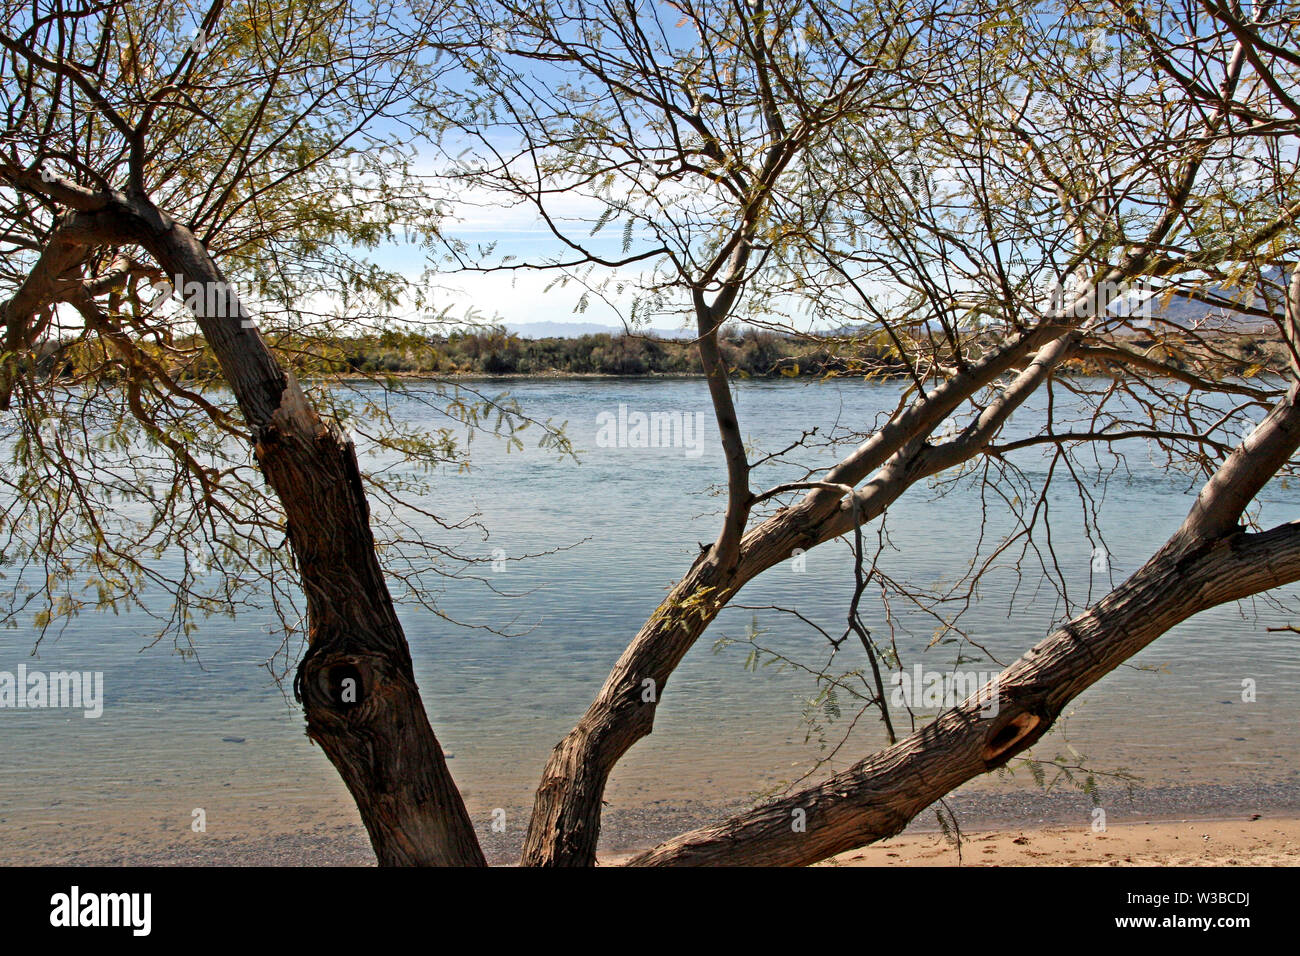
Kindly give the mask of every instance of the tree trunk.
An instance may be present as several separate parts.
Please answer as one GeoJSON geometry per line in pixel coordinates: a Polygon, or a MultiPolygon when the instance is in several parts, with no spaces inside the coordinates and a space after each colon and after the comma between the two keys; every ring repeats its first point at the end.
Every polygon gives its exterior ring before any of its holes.
{"type": "MultiPolygon", "coordinates": [[[[1068,352],[1074,342],[1057,322],[1047,322],[1007,343],[923,396],[828,473],[828,481],[792,506],[780,510],[742,536],[732,565],[719,565],[720,544],[730,536],[726,527],[711,550],[702,555],[632,640],[582,720],[554,749],[543,773],[525,843],[524,866],[587,866],[594,865],[604,789],[612,769],[632,745],[652,731],[654,714],[669,676],[714,618],[749,580],[792,556],[796,549],[808,550],[854,528],[852,521],[871,522],[918,480],[952,465],[954,457],[971,457],[996,431],[997,425],[1068,352]],[[921,437],[961,402],[969,390],[986,385],[1036,349],[1035,359],[1020,375],[1020,388],[986,412],[987,421],[961,442],[931,447],[921,437]],[[878,473],[856,492],[856,508],[844,491],[878,469],[878,473]],[[654,689],[653,699],[644,699],[647,687],[654,689]]],[[[736,481],[735,469],[729,465],[731,485],[736,481]]],[[[736,507],[733,495],[727,515],[736,507]]]]}
{"type": "Polygon", "coordinates": [[[733,572],[722,571],[704,554],[663,601],[622,654],[600,692],[580,722],[552,751],[538,789],[524,847],[523,866],[594,866],[604,789],[614,766],[635,743],[652,732],[654,716],[669,677],[698,638],[741,587],[759,573],[789,558],[796,548],[810,548],[816,543],[816,531],[800,518],[782,519],[791,508],[748,532],[740,549],[741,563],[733,572]]]}
{"type": "Polygon", "coordinates": [[[806,865],[899,833],[917,814],[966,781],[1000,766],[1038,741],[1072,699],[1169,629],[1202,610],[1300,579],[1300,522],[1257,534],[1236,534],[1212,543],[1178,534],[1139,571],[1107,597],[1028,651],[976,696],[945,713],[918,732],[816,786],[742,814],[723,823],[684,834],[630,860],[633,866],[702,865],[806,865]],[[993,717],[981,713],[994,694],[1000,706],[993,717]]]}
{"type": "MultiPolygon", "coordinates": [[[[409,650],[376,555],[365,494],[353,446],[336,426],[321,421],[291,374],[281,368],[235,297],[221,294],[196,305],[196,316],[253,433],[255,457],[284,507],[289,541],[297,562],[307,602],[309,647],[295,677],[295,692],[305,709],[308,735],[321,745],[354,797],[381,865],[485,865],[485,861],[461,798],[429,722],[415,682],[409,650]]],[[[134,238],[149,251],[167,274],[223,293],[229,289],[219,268],[193,235],[146,202],[130,202],[134,238]]]]}

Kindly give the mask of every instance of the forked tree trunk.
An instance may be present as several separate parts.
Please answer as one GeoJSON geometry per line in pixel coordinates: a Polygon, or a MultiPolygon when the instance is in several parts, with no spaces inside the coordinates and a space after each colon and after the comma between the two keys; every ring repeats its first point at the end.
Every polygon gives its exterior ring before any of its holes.
{"type": "MultiPolygon", "coordinates": [[[[669,676],[728,601],[751,579],[791,557],[796,549],[808,550],[852,529],[854,519],[864,523],[875,520],[915,482],[950,465],[953,444],[936,448],[909,439],[912,433],[945,417],[963,398],[963,389],[987,385],[1032,350],[1057,362],[1067,343],[1058,324],[1047,324],[1015,338],[936,389],[926,399],[900,415],[827,476],[836,486],[854,485],[879,467],[880,471],[859,493],[857,513],[842,500],[843,491],[822,487],[790,507],[782,509],[743,535],[736,549],[737,560],[730,571],[721,570],[705,553],[635,635],[580,723],[554,748],[543,773],[525,842],[523,864],[531,866],[589,866],[595,864],[603,794],[611,771],[631,746],[651,732],[656,709],[669,676]],[[653,688],[653,699],[646,700],[646,688],[653,688]]],[[[1046,360],[1040,367],[1023,373],[1027,389],[1053,366],[1046,360]]],[[[971,441],[988,440],[976,434],[971,441]]]]}
{"type": "MultiPolygon", "coordinates": [[[[837,484],[857,484],[871,469],[880,469],[856,494],[857,514],[822,489],[772,516],[745,535],[736,571],[721,578],[701,559],[631,642],[595,701],[576,728],[555,748],[544,772],[525,845],[525,865],[582,866],[594,864],[604,788],[615,763],[637,740],[651,732],[657,701],[670,674],[727,601],[755,575],[789,557],[794,548],[809,549],[851,529],[853,520],[873,521],[918,480],[970,457],[986,444],[1012,410],[1040,385],[1078,340],[1047,325],[987,357],[896,418],[829,475],[837,484]],[[915,427],[932,428],[934,419],[951,412],[951,392],[1001,373],[1020,350],[1037,350],[999,402],[989,405],[963,439],[934,446],[907,438],[915,427]],[[650,679],[657,693],[651,702],[638,695],[650,679]]],[[[1245,445],[1234,452],[1205,487],[1191,516],[1173,540],[1127,587],[1158,575],[1160,557],[1191,542],[1222,542],[1234,526],[1244,507],[1300,446],[1300,414],[1296,409],[1297,389],[1295,385],[1245,445]]],[[[1035,704],[1041,726],[1033,736],[999,739],[1004,727],[970,729],[942,760],[958,757],[963,746],[982,752],[994,740],[1007,747],[1000,760],[1030,745],[1059,711],[1035,704]]],[[[1173,624],[1153,630],[1147,621],[1142,642],[1077,661],[1069,679],[1081,681],[1064,700],[1070,699],[1173,624]]],[[[927,769],[925,779],[954,783],[914,791],[925,801],[911,808],[903,823],[953,787],[988,768],[986,763],[956,760],[954,776],[927,769]]],[[[704,857],[720,858],[734,836],[724,828],[681,838],[687,842],[664,852],[667,860],[690,854],[698,835],[704,857]]],[[[1241,597],[1296,579],[1300,573],[1285,565],[1237,583],[1252,585],[1241,597]]],[[[1176,602],[1164,609],[1179,619],[1234,597],[1223,596],[1207,603],[1176,602]]],[[[890,813],[889,803],[872,812],[869,801],[839,816],[852,831],[854,813],[862,811],[868,821],[890,813]]],[[[911,738],[879,756],[892,766],[918,738],[911,738]]],[[[822,859],[815,841],[803,841],[795,860],[822,859]]],[[[928,760],[937,726],[921,731],[928,760]]],[[[1057,647],[1058,635],[1031,651],[1027,658],[1057,647]]],[[[1119,616],[1111,622],[1135,634],[1136,623],[1119,616]]],[[[1017,713],[1015,699],[1001,713],[1008,720],[1017,713]]],[[[1263,536],[1238,536],[1235,543],[1254,542],[1263,536]]],[[[1119,590],[1097,606],[1111,608],[1119,590]]],[[[1037,697],[1047,699],[1046,684],[1036,689],[1037,697]]]]}

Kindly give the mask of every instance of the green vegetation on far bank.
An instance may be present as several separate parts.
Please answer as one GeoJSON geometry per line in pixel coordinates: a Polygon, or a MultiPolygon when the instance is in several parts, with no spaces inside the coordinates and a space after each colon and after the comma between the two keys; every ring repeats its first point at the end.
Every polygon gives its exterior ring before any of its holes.
{"type": "MultiPolygon", "coordinates": [[[[311,349],[321,364],[322,373],[486,375],[702,375],[698,352],[692,340],[609,333],[588,334],[570,338],[524,339],[501,328],[434,336],[399,332],[313,343],[311,349]]],[[[877,368],[890,365],[888,350],[863,341],[805,339],[759,330],[747,330],[723,336],[719,346],[732,373],[757,377],[813,375],[850,372],[865,361],[877,368]]]]}
{"type": "MultiPolygon", "coordinates": [[[[686,376],[703,374],[694,341],[615,333],[588,334],[570,338],[525,339],[499,328],[434,336],[394,331],[365,336],[314,341],[303,347],[319,375],[529,375],[686,376]]],[[[890,336],[881,330],[825,337],[785,334],[759,329],[734,327],[723,331],[718,343],[731,375],[756,378],[851,375],[888,378],[908,373],[890,336]]],[[[1277,337],[1219,332],[1192,336],[1162,329],[1159,341],[1141,335],[1124,338],[1122,345],[1178,371],[1196,372],[1211,354],[1220,372],[1244,376],[1285,369],[1289,357],[1277,337]]],[[[1112,374],[1120,371],[1113,363],[1077,359],[1062,366],[1073,374],[1112,374]]]]}
{"type": "MultiPolygon", "coordinates": [[[[694,341],[617,333],[586,334],[577,337],[526,339],[501,328],[433,335],[397,330],[352,336],[306,336],[266,331],[271,346],[303,377],[480,376],[690,376],[703,374],[694,341]]],[[[738,327],[725,330],[718,343],[731,375],[744,378],[849,376],[888,378],[908,374],[889,335],[882,330],[824,337],[786,334],[738,327]]],[[[1210,364],[1217,375],[1249,376],[1285,370],[1289,355],[1277,336],[1219,333],[1193,335],[1164,331],[1159,341],[1141,336],[1126,336],[1116,344],[1178,372],[1200,373],[1210,364]]],[[[187,336],[159,349],[144,341],[135,348],[143,356],[146,352],[178,381],[219,380],[220,371],[206,341],[187,336]]],[[[77,378],[92,364],[82,350],[98,348],[84,341],[70,340],[48,344],[29,360],[54,377],[77,378]]],[[[1064,362],[1061,371],[1068,374],[1124,375],[1123,362],[1095,359],[1064,362]]],[[[992,336],[965,356],[969,361],[997,341],[992,336]]],[[[943,363],[951,360],[938,342],[935,356],[943,363]]]]}

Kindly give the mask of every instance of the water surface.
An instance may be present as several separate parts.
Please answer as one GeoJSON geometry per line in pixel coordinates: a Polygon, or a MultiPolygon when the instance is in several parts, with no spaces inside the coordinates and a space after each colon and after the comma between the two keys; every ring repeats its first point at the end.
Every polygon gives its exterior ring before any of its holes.
{"type": "MultiPolygon", "coordinates": [[[[486,831],[493,808],[504,808],[516,833],[549,750],[582,714],[622,649],[718,527],[723,464],[715,432],[707,427],[702,449],[601,447],[602,412],[708,412],[706,384],[688,380],[524,380],[508,385],[527,412],[568,423],[581,463],[532,448],[508,453],[499,441],[475,439],[471,471],[439,473],[424,505],[451,519],[477,512],[490,537],[425,525],[422,534],[490,562],[478,568],[492,588],[470,578],[444,580],[437,602],[462,628],[414,606],[402,612],[425,702],[472,813],[486,831]]],[[[301,713],[265,668],[279,641],[271,614],[208,621],[195,637],[201,660],[184,661],[164,645],[144,647],[149,624],[138,615],[85,614],[31,660],[34,630],[0,631],[0,666],[104,671],[106,712],[96,721],[68,711],[0,711],[0,826],[11,846],[58,853],[98,832],[118,840],[192,840],[191,811],[204,807],[210,833],[272,833],[299,828],[355,826],[356,816],[332,767],[304,736],[301,713]]],[[[1102,771],[1128,768],[1149,785],[1271,785],[1296,775],[1300,682],[1295,633],[1267,631],[1295,619],[1258,600],[1209,611],[1177,628],[1075,702],[1063,731],[1048,736],[1034,752],[1046,760],[1064,753],[1102,771]],[[1242,680],[1256,681],[1257,701],[1242,702],[1242,680]]],[[[609,791],[611,814],[634,811],[653,823],[656,806],[736,806],[802,772],[845,733],[856,709],[843,701],[843,718],[812,729],[800,718],[817,687],[797,668],[744,668],[745,647],[713,652],[717,637],[742,638],[757,625],[762,643],[811,668],[826,662],[827,640],[796,619],[778,612],[731,609],[715,622],[667,687],[653,735],[624,758],[609,791]]],[[[1169,473],[1136,442],[1124,467],[1104,485],[1089,476],[1108,556],[1104,574],[1093,570],[1098,537],[1083,529],[1079,493],[1064,483],[1049,494],[1054,563],[1080,603],[1135,570],[1181,521],[1195,495],[1188,476],[1169,473]]],[[[982,536],[985,555],[1010,522],[1005,504],[969,483],[949,488],[929,482],[890,509],[882,568],[895,580],[930,586],[957,579],[982,536]]],[[[738,382],[736,408],[757,455],[782,449],[809,427],[861,429],[895,405],[896,383],[738,382]]],[[[1065,609],[1032,557],[1017,571],[1011,553],[996,560],[960,625],[1004,664],[1048,633],[1065,609]]],[[[853,584],[850,552],[838,541],[770,571],[741,592],[742,605],[794,607],[838,637],[853,584]]],[[[930,644],[936,619],[893,598],[893,635],[908,665],[950,669],[960,644],[930,644]]],[[[1265,525],[1295,518],[1300,490],[1273,485],[1261,497],[1265,525]]],[[[840,755],[858,760],[883,741],[876,719],[861,719],[840,755]]],[[[1001,485],[1007,499],[1041,483],[1048,464],[1038,452],[1017,455],[1027,486],[1001,485]]],[[[864,621],[883,640],[891,631],[875,589],[863,606],[864,621]]],[[[756,475],[755,489],[800,476],[799,468],[777,466],[756,475]]],[[[1010,438],[1030,432],[1043,412],[1028,407],[1007,427],[1010,438]]],[[[434,422],[427,405],[405,400],[397,412],[417,425],[434,422]]],[[[795,456],[803,466],[831,462],[834,451],[812,448],[795,456]]],[[[988,670],[997,666],[965,645],[966,668],[988,670]]],[[[863,666],[850,642],[836,661],[841,670],[863,666]]],[[[985,787],[1035,788],[1024,772],[985,787]]]]}

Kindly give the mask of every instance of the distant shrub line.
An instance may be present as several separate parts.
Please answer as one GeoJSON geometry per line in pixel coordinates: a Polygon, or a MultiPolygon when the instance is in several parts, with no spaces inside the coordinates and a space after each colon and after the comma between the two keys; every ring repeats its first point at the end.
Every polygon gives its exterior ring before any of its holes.
{"type": "MultiPolygon", "coordinates": [[[[580,376],[689,376],[703,374],[694,341],[614,333],[589,334],[568,338],[525,339],[499,328],[432,336],[402,330],[343,337],[266,333],[272,345],[298,373],[309,377],[358,376],[580,376]]],[[[743,378],[850,376],[885,378],[908,374],[887,334],[881,331],[821,338],[745,328],[724,330],[720,338],[721,352],[732,375],[743,378]]],[[[1250,377],[1265,372],[1280,372],[1290,357],[1277,336],[1218,334],[1195,346],[1174,336],[1159,343],[1134,336],[1127,344],[1175,369],[1198,371],[1209,359],[1219,374],[1250,377]]],[[[174,340],[166,351],[140,343],[176,379],[194,381],[220,378],[215,358],[203,340],[187,336],[174,340]]],[[[47,374],[71,378],[86,365],[84,351],[103,347],[71,339],[44,343],[29,360],[47,374]]],[[[1126,369],[1107,361],[1073,360],[1062,365],[1061,375],[1125,375],[1126,369]]],[[[973,354],[997,344],[990,336],[973,354]]],[[[100,377],[114,374],[101,366],[100,377]]]]}
{"type": "MultiPolygon", "coordinates": [[[[568,338],[525,339],[502,331],[481,331],[432,337],[408,333],[393,333],[312,343],[308,348],[320,364],[321,373],[483,375],[539,375],[554,374],[626,376],[703,374],[694,342],[636,335],[600,333],[568,338]]],[[[721,352],[733,373],[755,377],[820,375],[849,372],[864,362],[877,369],[891,364],[886,351],[857,341],[845,355],[837,352],[832,344],[764,331],[747,330],[721,338],[721,352]]]]}

